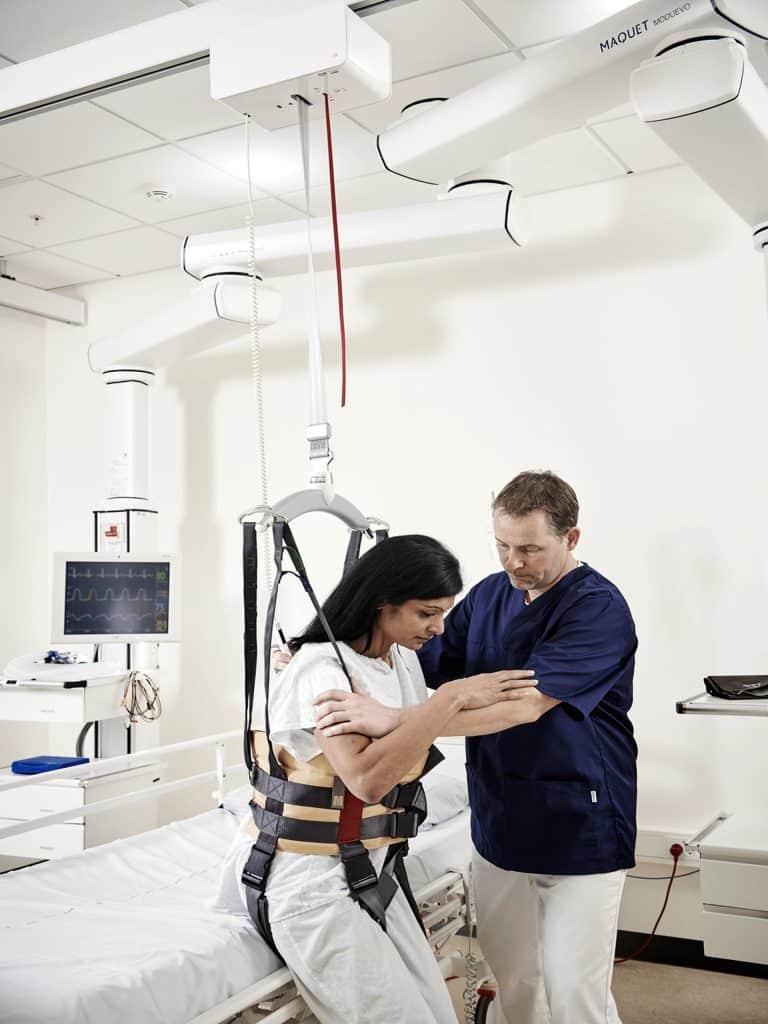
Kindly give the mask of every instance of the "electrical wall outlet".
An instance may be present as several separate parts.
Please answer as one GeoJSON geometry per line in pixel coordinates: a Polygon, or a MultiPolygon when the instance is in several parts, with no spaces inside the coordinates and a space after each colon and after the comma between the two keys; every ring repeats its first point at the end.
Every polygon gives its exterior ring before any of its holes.
{"type": "Polygon", "coordinates": [[[672,857],[670,852],[671,847],[676,843],[683,847],[683,852],[679,858],[678,865],[687,864],[694,864],[698,865],[700,859],[697,853],[687,852],[685,845],[687,836],[683,836],[679,833],[668,833],[664,838],[665,848],[671,860],[672,857]]]}
{"type": "Polygon", "coordinates": [[[636,846],[636,856],[638,861],[643,862],[672,864],[672,857],[669,849],[675,842],[683,846],[684,851],[679,860],[679,864],[698,864],[699,858],[695,855],[689,855],[685,853],[685,840],[692,835],[695,829],[687,830],[682,829],[677,832],[660,829],[639,829],[636,846]]]}

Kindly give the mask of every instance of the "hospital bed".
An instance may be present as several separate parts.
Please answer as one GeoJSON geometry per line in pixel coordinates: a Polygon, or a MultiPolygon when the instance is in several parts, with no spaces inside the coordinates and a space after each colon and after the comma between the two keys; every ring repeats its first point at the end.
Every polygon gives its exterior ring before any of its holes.
{"type": "MultiPolygon", "coordinates": [[[[313,1020],[294,987],[288,972],[260,938],[245,913],[223,913],[211,908],[222,861],[237,830],[247,795],[244,789],[224,798],[222,807],[69,857],[0,876],[0,1023],[9,1024],[216,1024],[236,1018],[267,1024],[313,1020]]],[[[437,823],[432,813],[425,829],[412,842],[407,867],[433,948],[447,973],[460,973],[454,958],[443,956],[446,944],[466,922],[464,876],[470,853],[468,810],[454,783],[447,802],[440,793],[463,768],[455,754],[434,779],[435,800],[450,817],[437,823]]]]}

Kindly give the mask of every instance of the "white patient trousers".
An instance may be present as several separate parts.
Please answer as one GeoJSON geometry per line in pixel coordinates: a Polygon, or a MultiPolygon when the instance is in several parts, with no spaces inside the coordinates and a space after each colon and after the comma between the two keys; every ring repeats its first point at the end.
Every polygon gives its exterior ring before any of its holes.
{"type": "Polygon", "coordinates": [[[499,985],[500,1002],[508,1024],[621,1024],[611,989],[619,908],[625,876],[625,871],[587,875],[550,875],[521,873],[497,868],[473,851],[473,871],[477,903],[478,943],[499,985]]]}
{"type": "Polygon", "coordinates": [[[296,982],[297,987],[320,1024],[458,1024],[449,993],[431,949],[399,887],[386,912],[387,930],[386,934],[359,905],[347,896],[333,900],[325,906],[271,922],[275,942],[296,982]]]}

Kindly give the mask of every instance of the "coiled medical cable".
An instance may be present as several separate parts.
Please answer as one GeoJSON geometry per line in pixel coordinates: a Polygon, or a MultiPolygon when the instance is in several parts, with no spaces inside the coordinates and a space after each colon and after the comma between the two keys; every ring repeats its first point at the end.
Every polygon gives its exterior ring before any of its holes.
{"type": "Polygon", "coordinates": [[[468,944],[465,959],[465,986],[462,994],[463,1000],[465,1024],[474,1024],[478,998],[478,980],[479,962],[473,951],[473,932],[476,924],[474,875],[471,863],[468,872],[468,876],[465,880],[465,896],[466,920],[468,935],[468,944]]]}
{"type": "Polygon", "coordinates": [[[135,669],[129,673],[124,686],[120,703],[125,709],[132,724],[137,723],[139,719],[146,721],[155,721],[161,716],[162,708],[159,692],[159,688],[150,675],[143,671],[135,669]]]}

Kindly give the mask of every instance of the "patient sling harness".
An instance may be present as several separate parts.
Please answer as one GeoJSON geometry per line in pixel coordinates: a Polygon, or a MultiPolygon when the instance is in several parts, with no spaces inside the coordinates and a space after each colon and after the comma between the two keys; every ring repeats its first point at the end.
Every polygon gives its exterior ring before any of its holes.
{"type": "MultiPolygon", "coordinates": [[[[331,786],[314,786],[292,780],[279,761],[269,738],[270,649],[280,582],[287,573],[298,577],[327,635],[341,667],[349,680],[349,671],[308,578],[288,521],[275,515],[272,526],[276,575],[266,614],[264,637],[265,742],[268,752],[268,771],[259,762],[251,726],[258,653],[257,624],[257,541],[254,523],[243,523],[245,705],[244,756],[255,795],[259,794],[265,803],[250,800],[251,811],[258,834],[242,873],[249,913],[264,940],[280,956],[272,936],[266,891],[271,864],[281,839],[292,840],[291,849],[309,854],[316,853],[311,844],[335,844],[342,860],[350,896],[386,931],[386,910],[399,884],[421,927],[421,920],[402,862],[408,851],[407,839],[413,837],[426,816],[426,799],[419,779],[444,758],[434,746],[430,750],[417,778],[398,784],[378,802],[387,812],[363,817],[365,804],[345,787],[336,775],[331,786]],[[364,841],[379,839],[391,841],[382,874],[377,876],[364,841]],[[301,809],[339,810],[338,821],[285,816],[285,804],[301,809]],[[287,552],[295,571],[283,568],[283,553],[287,552]]],[[[352,528],[343,569],[345,575],[358,558],[364,530],[352,528]]],[[[387,536],[386,530],[376,530],[376,542],[387,536]]]]}

